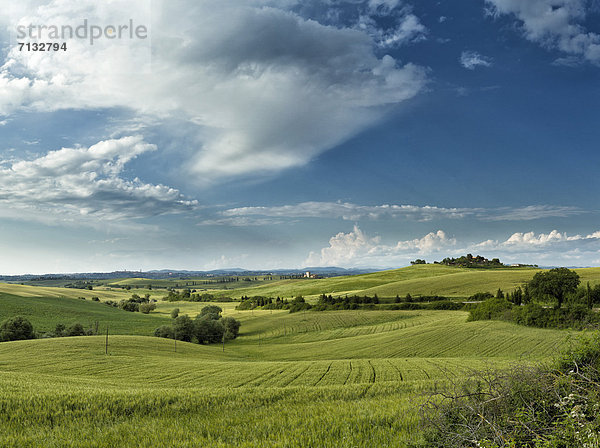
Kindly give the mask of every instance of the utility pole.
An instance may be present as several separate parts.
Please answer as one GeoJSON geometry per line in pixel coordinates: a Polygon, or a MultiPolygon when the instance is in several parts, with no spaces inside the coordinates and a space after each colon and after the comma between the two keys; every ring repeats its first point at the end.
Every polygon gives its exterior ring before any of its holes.
{"type": "Polygon", "coordinates": [[[175,352],[177,351],[177,347],[176,344],[177,340],[175,337],[174,340],[175,352]]]}
{"type": "Polygon", "coordinates": [[[222,349],[224,353],[225,350],[225,333],[223,333],[222,340],[222,349]]]}

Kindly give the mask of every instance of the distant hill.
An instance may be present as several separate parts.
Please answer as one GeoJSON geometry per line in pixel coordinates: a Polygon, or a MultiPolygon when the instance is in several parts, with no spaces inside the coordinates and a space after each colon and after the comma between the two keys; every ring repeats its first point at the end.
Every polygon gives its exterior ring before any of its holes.
{"type": "Polygon", "coordinates": [[[101,280],[131,278],[160,279],[212,276],[222,276],[245,275],[256,276],[273,274],[282,275],[301,275],[308,271],[326,277],[363,274],[378,271],[378,269],[347,269],[339,267],[308,267],[299,269],[254,270],[250,270],[241,268],[231,268],[205,271],[183,270],[171,270],[167,269],[144,271],[85,272],[81,273],[55,274],[46,274],[40,275],[34,274],[12,275],[0,275],[0,281],[10,282],[48,281],[53,280],[101,280]]]}
{"type": "MultiPolygon", "coordinates": [[[[438,264],[419,264],[410,267],[349,276],[341,276],[319,279],[290,279],[249,286],[210,292],[214,294],[232,297],[250,296],[291,297],[299,295],[306,297],[316,296],[324,293],[339,296],[347,294],[370,295],[376,294],[381,297],[405,296],[408,292],[413,296],[425,296],[438,295],[450,297],[467,297],[478,292],[496,292],[499,287],[504,291],[510,291],[530,280],[539,269],[524,267],[504,267],[500,269],[476,269],[438,264]]],[[[600,283],[600,268],[576,269],[584,285],[588,280],[592,285],[600,283]]]]}

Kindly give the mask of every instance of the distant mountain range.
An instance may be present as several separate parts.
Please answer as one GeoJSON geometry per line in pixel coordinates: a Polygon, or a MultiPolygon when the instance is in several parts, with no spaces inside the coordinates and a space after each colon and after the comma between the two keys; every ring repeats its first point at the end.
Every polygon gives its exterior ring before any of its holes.
{"type": "Polygon", "coordinates": [[[0,281],[15,282],[48,279],[86,279],[97,280],[121,278],[132,278],[165,279],[169,278],[190,277],[246,275],[250,276],[265,275],[273,274],[278,275],[301,275],[307,272],[318,275],[322,277],[330,277],[348,275],[355,275],[379,271],[384,269],[347,269],[339,267],[308,267],[300,269],[253,270],[238,268],[232,268],[204,271],[180,270],[171,270],[167,269],[144,271],[116,271],[104,273],[85,273],[51,274],[37,275],[33,274],[13,275],[0,275],[0,281]]]}

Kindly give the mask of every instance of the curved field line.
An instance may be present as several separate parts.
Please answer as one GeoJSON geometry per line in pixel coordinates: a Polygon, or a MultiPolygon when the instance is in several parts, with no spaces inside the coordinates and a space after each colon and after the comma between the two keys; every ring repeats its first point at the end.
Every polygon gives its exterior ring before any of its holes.
{"type": "Polygon", "coordinates": [[[371,383],[375,383],[376,379],[376,372],[371,360],[367,360],[367,362],[369,365],[371,369],[372,373],[372,375],[370,375],[369,380],[371,383]]]}
{"type": "Polygon", "coordinates": [[[332,361],[328,366],[326,370],[316,383],[313,385],[315,386],[325,377],[330,370],[331,369],[332,361]]]}
{"type": "Polygon", "coordinates": [[[345,380],[343,384],[346,385],[349,379],[352,374],[353,369],[351,360],[349,363],[349,367],[350,367],[348,375],[345,380]]]}
{"type": "Polygon", "coordinates": [[[388,359],[389,360],[385,360],[397,371],[400,378],[400,381],[404,381],[403,376],[399,368],[395,365],[388,359]]]}
{"type": "Polygon", "coordinates": [[[301,372],[296,375],[289,381],[282,386],[282,387],[286,387],[287,386],[297,379],[307,371],[308,371],[311,366],[309,363],[306,368],[304,368],[301,372]]]}

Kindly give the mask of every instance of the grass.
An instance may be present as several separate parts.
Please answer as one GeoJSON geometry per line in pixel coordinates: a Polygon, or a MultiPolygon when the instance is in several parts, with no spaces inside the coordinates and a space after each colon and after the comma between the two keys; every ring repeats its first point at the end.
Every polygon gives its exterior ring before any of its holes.
{"type": "MultiPolygon", "coordinates": [[[[206,303],[161,302],[151,315],[125,312],[96,302],[74,298],[84,292],[86,296],[101,295],[97,289],[87,291],[0,284],[0,320],[18,313],[27,316],[38,330],[51,330],[59,322],[67,324],[78,320],[85,325],[98,320],[111,326],[107,356],[104,352],[105,337],[97,336],[35,340],[0,343],[0,446],[13,447],[146,447],[163,446],[186,447],[331,447],[416,446],[422,444],[418,411],[426,392],[444,386],[449,378],[467,377],[473,369],[508,366],[513,363],[537,363],[551,358],[565,343],[569,331],[535,329],[497,321],[466,322],[467,313],[456,311],[343,311],[290,313],[270,310],[236,311],[234,303],[221,303],[224,313],[243,321],[239,338],[224,345],[205,346],[149,337],[155,327],[169,322],[172,308],[180,308],[180,313],[195,316],[206,303]]],[[[418,267],[349,278],[292,281],[282,281],[286,289],[306,285],[308,293],[321,284],[336,288],[391,289],[433,282],[459,294],[482,285],[482,279],[472,281],[474,275],[507,285],[533,275],[533,270],[472,271],[441,266],[418,267]]],[[[584,281],[600,278],[600,269],[579,271],[584,281]]],[[[134,291],[105,291],[106,295],[120,293],[124,299],[134,291]]],[[[256,288],[272,288],[276,282],[256,288]]],[[[484,290],[498,289],[490,283],[484,290]]]]}
{"type": "MultiPolygon", "coordinates": [[[[414,296],[425,295],[440,295],[450,297],[467,297],[478,292],[494,292],[499,288],[505,291],[510,291],[531,279],[538,269],[531,268],[473,269],[429,264],[431,265],[418,265],[394,270],[351,276],[345,276],[322,279],[300,279],[276,281],[266,284],[252,287],[213,291],[214,294],[234,297],[249,296],[294,297],[298,295],[311,298],[324,293],[339,296],[355,294],[362,295],[377,295],[384,297],[404,296],[408,293],[414,296]]],[[[592,285],[600,283],[600,268],[575,269],[581,277],[582,285],[589,281],[592,285]]]]}
{"type": "Polygon", "coordinates": [[[102,303],[78,299],[58,297],[40,297],[30,296],[22,297],[10,294],[0,293],[0,322],[8,318],[18,315],[25,317],[32,323],[36,331],[43,332],[53,331],[57,323],[68,325],[75,323],[80,323],[86,328],[91,328],[97,320],[101,330],[105,331],[107,325],[111,326],[109,331],[114,334],[127,334],[152,335],[154,329],[161,325],[170,323],[167,316],[158,314],[145,315],[140,313],[132,313],[108,306],[102,303]]]}

